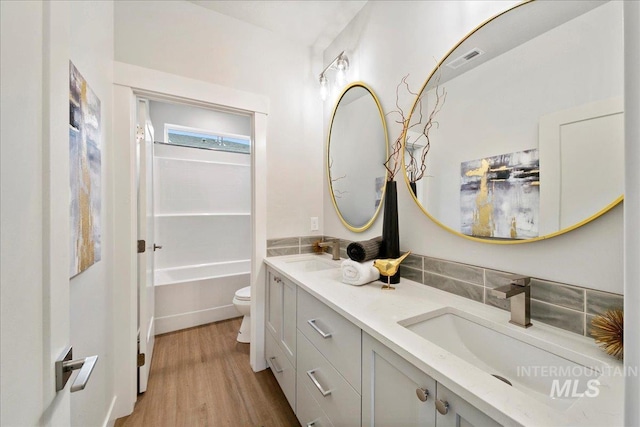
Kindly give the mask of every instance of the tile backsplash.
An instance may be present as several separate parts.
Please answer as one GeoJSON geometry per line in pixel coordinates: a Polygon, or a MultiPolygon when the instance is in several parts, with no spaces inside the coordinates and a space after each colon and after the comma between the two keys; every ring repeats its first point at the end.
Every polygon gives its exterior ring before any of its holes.
{"type": "MultiPolygon", "coordinates": [[[[531,319],[582,335],[590,336],[591,322],[594,316],[610,309],[623,307],[623,296],[536,278],[531,279],[531,319]]],[[[401,276],[410,280],[505,310],[510,310],[510,301],[491,296],[490,289],[509,283],[508,274],[519,274],[515,272],[504,272],[415,254],[411,254],[401,265],[401,276]]],[[[271,239],[267,241],[267,256],[289,255],[312,252],[313,241],[334,239],[327,236],[303,236],[283,239],[271,239]]],[[[340,239],[341,258],[347,258],[346,249],[350,241],[340,239]]]]}

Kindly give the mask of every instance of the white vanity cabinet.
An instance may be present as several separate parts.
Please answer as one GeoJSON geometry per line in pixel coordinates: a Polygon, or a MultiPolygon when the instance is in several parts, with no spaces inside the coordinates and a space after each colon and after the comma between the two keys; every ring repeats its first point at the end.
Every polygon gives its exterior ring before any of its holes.
{"type": "Polygon", "coordinates": [[[391,350],[367,334],[363,332],[362,343],[362,427],[417,426],[431,427],[436,425],[435,405],[436,383],[431,377],[424,373],[391,350]]]}
{"type": "Polygon", "coordinates": [[[288,359],[295,368],[296,360],[296,300],[297,286],[273,269],[267,269],[267,281],[266,298],[267,302],[266,313],[266,329],[271,334],[282,350],[288,359]]]}
{"type": "Polygon", "coordinates": [[[266,299],[267,303],[266,312],[265,358],[292,408],[296,409],[296,300],[297,286],[274,270],[267,268],[266,299]]]}
{"type": "Polygon", "coordinates": [[[327,422],[335,426],[356,427],[361,426],[361,397],[360,393],[361,365],[361,330],[329,307],[302,289],[298,288],[297,323],[298,331],[297,366],[298,374],[297,388],[299,396],[307,392],[320,410],[310,418],[300,410],[297,411],[298,418],[303,426],[311,424],[315,426],[327,422]]]}
{"type": "Polygon", "coordinates": [[[367,334],[363,332],[362,387],[362,427],[408,426],[437,427],[490,427],[501,425],[456,395],[388,348],[367,334]]]}
{"type": "Polygon", "coordinates": [[[267,270],[265,356],[266,360],[302,426],[325,427],[361,427],[419,426],[430,427],[466,426],[474,427],[499,426],[496,422],[407,361],[298,285],[287,279],[270,266],[267,270]]]}
{"type": "Polygon", "coordinates": [[[458,427],[462,426],[467,427],[489,427],[500,426],[500,424],[449,390],[438,382],[436,397],[436,423],[437,427],[458,427]]]}

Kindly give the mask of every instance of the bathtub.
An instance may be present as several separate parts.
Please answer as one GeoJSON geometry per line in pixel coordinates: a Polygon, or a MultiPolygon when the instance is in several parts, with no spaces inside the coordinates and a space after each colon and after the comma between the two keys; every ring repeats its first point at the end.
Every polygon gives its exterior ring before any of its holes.
{"type": "Polygon", "coordinates": [[[234,261],[221,262],[189,266],[157,269],[155,273],[155,302],[154,306],[155,320],[155,335],[160,334],[240,316],[232,302],[234,294],[237,290],[250,284],[251,260],[238,260],[234,261]]]}
{"type": "Polygon", "coordinates": [[[157,286],[177,284],[181,283],[226,277],[246,274],[250,274],[251,260],[238,260],[233,261],[204,264],[158,269],[156,269],[154,277],[154,284],[157,286]]]}

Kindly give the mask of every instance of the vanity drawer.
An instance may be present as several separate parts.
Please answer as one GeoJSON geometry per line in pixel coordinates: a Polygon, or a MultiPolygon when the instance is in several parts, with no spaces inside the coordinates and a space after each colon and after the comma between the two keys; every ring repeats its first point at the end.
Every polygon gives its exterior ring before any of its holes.
{"type": "Polygon", "coordinates": [[[296,372],[293,366],[285,355],[282,349],[276,342],[272,335],[269,332],[266,336],[265,351],[265,356],[267,363],[278,382],[286,397],[291,407],[295,410],[296,386],[296,372]]]}
{"type": "Polygon", "coordinates": [[[361,396],[299,330],[298,332],[298,376],[299,382],[298,387],[306,387],[315,401],[330,420],[333,425],[342,427],[361,426],[361,396]]]}
{"type": "Polygon", "coordinates": [[[340,315],[310,294],[298,288],[297,322],[298,328],[342,375],[358,393],[360,393],[361,381],[361,329],[340,315]]]}
{"type": "MultiPolygon", "coordinates": [[[[333,425],[327,416],[322,410],[319,405],[313,397],[310,391],[304,383],[304,378],[298,375],[296,391],[296,414],[298,419],[303,427],[333,427],[333,425]]],[[[304,371],[302,375],[306,375],[304,371]]]]}

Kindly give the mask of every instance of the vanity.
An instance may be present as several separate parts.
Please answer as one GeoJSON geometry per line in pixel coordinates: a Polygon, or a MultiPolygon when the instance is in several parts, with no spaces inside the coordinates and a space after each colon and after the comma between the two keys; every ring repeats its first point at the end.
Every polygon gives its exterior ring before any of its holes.
{"type": "Polygon", "coordinates": [[[266,344],[265,358],[302,426],[459,426],[527,425],[535,426],[577,425],[581,426],[622,425],[624,381],[621,364],[599,350],[592,340],[537,322],[528,330],[509,323],[509,313],[403,278],[395,291],[382,291],[380,281],[359,287],[342,284],[339,263],[328,256],[307,254],[266,258],[267,271],[266,344]]]}

